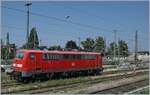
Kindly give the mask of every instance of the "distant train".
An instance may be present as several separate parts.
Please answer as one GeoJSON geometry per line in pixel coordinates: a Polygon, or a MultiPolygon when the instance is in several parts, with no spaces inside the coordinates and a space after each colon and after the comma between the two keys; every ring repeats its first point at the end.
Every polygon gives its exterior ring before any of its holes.
{"type": "Polygon", "coordinates": [[[13,71],[12,76],[17,80],[23,82],[28,82],[29,80],[42,79],[48,79],[54,76],[66,75],[70,76],[74,74],[84,74],[91,73],[98,74],[102,72],[103,71],[102,62],[103,64],[102,59],[103,55],[100,53],[92,52],[88,52],[70,51],[54,51],[36,50],[18,50],[12,64],[13,68],[13,71]]]}

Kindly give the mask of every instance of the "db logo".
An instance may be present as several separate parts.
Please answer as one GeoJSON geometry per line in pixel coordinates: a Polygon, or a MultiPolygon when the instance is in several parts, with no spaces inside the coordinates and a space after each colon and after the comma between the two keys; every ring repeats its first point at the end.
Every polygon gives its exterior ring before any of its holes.
{"type": "Polygon", "coordinates": [[[74,62],[70,65],[75,66],[75,63],[74,62]]]}

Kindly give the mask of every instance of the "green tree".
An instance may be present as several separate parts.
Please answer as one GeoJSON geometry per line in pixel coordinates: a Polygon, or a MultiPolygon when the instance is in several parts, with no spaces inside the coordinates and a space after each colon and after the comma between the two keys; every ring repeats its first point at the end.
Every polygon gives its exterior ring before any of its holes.
{"type": "Polygon", "coordinates": [[[70,41],[67,42],[65,48],[68,49],[78,49],[78,47],[75,41],[70,40],[70,41]]]}
{"type": "Polygon", "coordinates": [[[129,55],[128,54],[128,46],[126,42],[122,40],[118,41],[118,42],[120,55],[125,56],[129,55]]]}
{"type": "Polygon", "coordinates": [[[1,46],[5,45],[4,44],[3,39],[1,39],[1,46]]]}
{"type": "Polygon", "coordinates": [[[107,55],[109,55],[113,56],[114,52],[114,44],[116,48],[115,49],[116,53],[115,51],[117,57],[117,55],[121,56],[119,55],[123,56],[127,56],[128,54],[128,46],[126,42],[122,40],[120,40],[119,42],[118,40],[118,45],[114,43],[115,42],[110,43],[109,47],[107,51],[107,55]]]}
{"type": "Polygon", "coordinates": [[[4,59],[10,59],[14,58],[16,51],[16,45],[15,44],[11,44],[9,41],[9,32],[7,32],[6,41],[6,45],[4,45],[4,43],[2,39],[1,40],[1,58],[4,59]]]}
{"type": "Polygon", "coordinates": [[[59,45],[54,45],[52,46],[51,46],[47,49],[50,50],[62,50],[61,46],[59,45]]]}
{"type": "Polygon", "coordinates": [[[107,51],[107,55],[112,56],[113,56],[114,52],[114,46],[115,48],[115,52],[117,56],[118,50],[118,48],[117,43],[116,45],[113,41],[112,43],[110,43],[108,48],[107,51]]]}
{"type": "Polygon", "coordinates": [[[1,45],[1,58],[3,59],[7,59],[7,48],[3,46],[3,48],[1,45]]]}
{"type": "Polygon", "coordinates": [[[86,51],[93,51],[94,43],[95,43],[93,39],[89,38],[88,37],[85,41],[81,41],[81,45],[83,46],[85,52],[86,51]]]}
{"type": "Polygon", "coordinates": [[[6,45],[7,45],[11,44],[9,42],[9,32],[7,32],[6,41],[6,45]]]}
{"type": "Polygon", "coordinates": [[[30,49],[37,48],[39,46],[39,42],[37,32],[35,27],[34,26],[31,30],[28,40],[27,47],[30,49]]]}
{"type": "Polygon", "coordinates": [[[94,49],[95,47],[94,51],[99,52],[104,52],[105,44],[104,46],[105,43],[103,37],[101,37],[99,36],[95,41],[95,45],[94,49]]]}
{"type": "Polygon", "coordinates": [[[10,43],[9,48],[10,59],[14,58],[16,53],[17,47],[15,44],[11,44],[10,43]]]}
{"type": "Polygon", "coordinates": [[[20,47],[18,48],[21,49],[27,49],[27,44],[28,43],[24,44],[20,47]]]}
{"type": "Polygon", "coordinates": [[[4,59],[10,59],[14,58],[16,51],[16,45],[14,44],[8,44],[10,45],[1,46],[1,58],[4,59]]]}

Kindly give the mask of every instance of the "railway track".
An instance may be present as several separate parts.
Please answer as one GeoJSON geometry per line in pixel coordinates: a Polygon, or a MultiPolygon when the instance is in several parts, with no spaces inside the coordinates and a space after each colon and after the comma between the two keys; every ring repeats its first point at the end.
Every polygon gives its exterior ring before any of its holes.
{"type": "Polygon", "coordinates": [[[131,91],[140,87],[146,86],[149,82],[148,78],[147,80],[142,80],[127,84],[112,88],[107,89],[100,91],[98,91],[90,93],[91,94],[120,94],[131,91]]]}
{"type": "MultiPolygon", "coordinates": [[[[1,87],[12,86],[17,85],[21,85],[23,83],[18,83],[17,81],[13,80],[6,80],[1,82],[1,87]]],[[[102,75],[96,75],[99,76],[103,76],[104,75],[118,73],[119,72],[120,73],[132,71],[133,70],[114,70],[112,71],[107,71],[102,73],[102,75]]],[[[148,70],[146,69],[141,69],[144,70],[148,70]]],[[[139,70],[141,70],[140,68],[139,70]]],[[[82,76],[81,75],[81,77],[82,77],[82,76]]]]}
{"type": "Polygon", "coordinates": [[[90,86],[82,88],[83,89],[79,89],[73,92],[73,93],[77,93],[92,94],[100,94],[98,93],[102,94],[100,93],[106,94],[104,93],[111,94],[117,94],[115,93],[119,94],[123,94],[125,90],[127,91],[132,89],[134,88],[135,90],[135,87],[144,86],[142,85],[147,85],[147,84],[149,80],[148,74],[142,74],[144,75],[140,75],[126,78],[118,79],[105,82],[94,84],[95,85],[91,84],[90,86]],[[138,84],[139,82],[139,85],[136,85],[136,83],[138,84]],[[111,91],[113,92],[110,92],[111,91]]]}
{"type": "MultiPolygon", "coordinates": [[[[103,77],[92,79],[94,80],[89,80],[76,82],[64,84],[62,84],[48,85],[44,87],[40,87],[29,89],[24,89],[20,90],[22,89],[18,90],[8,91],[9,92],[2,90],[3,95],[4,94],[13,93],[33,93],[31,94],[36,93],[50,92],[48,91],[54,92],[58,92],[56,91],[68,88],[72,88],[82,84],[86,85],[85,84],[89,85],[90,84],[97,84],[95,83],[111,80],[115,80],[121,78],[129,77],[136,76],[134,75],[130,72],[129,74],[123,75],[125,74],[119,75],[119,74],[116,76],[117,75],[113,76],[114,75],[110,76],[112,75],[103,77]]],[[[138,72],[137,75],[141,75],[145,73],[146,72],[138,72]]]]}
{"type": "Polygon", "coordinates": [[[128,92],[125,92],[124,94],[144,94],[145,93],[145,94],[149,94],[149,85],[143,86],[142,87],[132,90],[128,92]],[[147,92],[146,91],[147,91],[147,92]],[[145,92],[146,92],[146,93],[145,92]]]}
{"type": "Polygon", "coordinates": [[[4,87],[6,87],[4,88],[13,86],[18,85],[22,85],[22,83],[12,82],[14,83],[12,83],[6,84],[8,83],[4,84],[1,84],[2,89],[4,87]]]}
{"type": "MultiPolygon", "coordinates": [[[[17,85],[22,84],[17,82],[18,81],[12,80],[4,80],[6,81],[2,81],[1,84],[2,87],[9,86],[17,85]]],[[[114,70],[112,71],[107,71],[102,73],[102,75],[103,75],[112,74],[120,72],[120,73],[123,72],[128,72],[130,70],[114,70]]],[[[101,75],[97,75],[97,76],[101,76],[101,75]]],[[[81,77],[82,77],[82,76],[81,75],[81,77]]]]}
{"type": "MultiPolygon", "coordinates": [[[[111,79],[99,81],[95,81],[91,82],[93,81],[85,83],[84,83],[77,85],[66,88],[68,87],[65,87],[59,88],[53,91],[51,90],[43,94],[55,93],[59,93],[57,94],[62,93],[67,93],[71,94],[74,93],[79,94],[79,93],[83,94],[87,94],[85,93],[90,94],[100,94],[98,93],[93,93],[81,92],[83,91],[79,92],[81,91],[77,92],[79,91],[75,92],[77,91],[74,92],[74,90],[78,89],[87,88],[85,87],[90,87],[91,85],[95,85],[96,84],[105,82],[109,81],[120,80],[119,76],[118,78],[114,78],[113,80],[113,78],[111,79]]],[[[141,80],[144,81],[142,84],[141,82],[141,86],[143,83],[145,83],[144,85],[147,85],[148,84],[148,80],[147,78],[146,83],[145,80],[141,80]]],[[[132,76],[125,76],[127,77],[122,77],[121,79],[134,77],[132,76]]],[[[131,85],[135,86],[136,84],[135,85],[133,84],[131,85]]],[[[137,84],[139,82],[138,80],[137,84]]],[[[130,88],[129,85],[128,87],[130,88]]],[[[109,94],[111,94],[110,92],[109,94]]]]}

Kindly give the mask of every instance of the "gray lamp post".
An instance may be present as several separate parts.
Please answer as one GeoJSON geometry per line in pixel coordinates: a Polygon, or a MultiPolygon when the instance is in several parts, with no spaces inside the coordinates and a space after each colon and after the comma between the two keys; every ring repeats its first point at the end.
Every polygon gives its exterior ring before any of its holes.
{"type": "MultiPolygon", "coordinates": [[[[26,40],[27,45],[28,43],[29,31],[29,6],[33,4],[31,3],[26,3],[25,6],[27,6],[27,29],[26,40]]],[[[28,48],[28,45],[27,46],[28,48]]]]}

